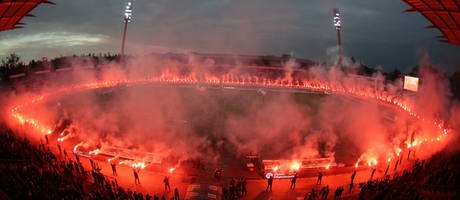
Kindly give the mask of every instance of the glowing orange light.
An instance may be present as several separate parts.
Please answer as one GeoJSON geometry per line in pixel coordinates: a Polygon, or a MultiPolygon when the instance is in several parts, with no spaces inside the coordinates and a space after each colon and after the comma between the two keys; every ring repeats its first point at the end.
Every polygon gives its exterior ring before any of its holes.
{"type": "Polygon", "coordinates": [[[298,161],[293,161],[295,162],[292,162],[290,167],[291,171],[298,171],[300,169],[301,165],[298,161]]]}
{"type": "Polygon", "coordinates": [[[401,148],[397,148],[396,152],[397,151],[396,153],[399,158],[401,151],[402,153],[402,149],[401,148]]]}
{"type": "Polygon", "coordinates": [[[138,163],[133,163],[132,162],[131,167],[135,168],[139,168],[144,169],[146,167],[145,163],[141,162],[136,162],[138,163]]]}
{"type": "Polygon", "coordinates": [[[73,150],[75,153],[78,149],[83,143],[84,142],[80,142],[80,143],[74,146],[73,150]]]}
{"type": "Polygon", "coordinates": [[[99,149],[95,149],[95,150],[89,152],[90,155],[94,155],[92,154],[97,155],[98,155],[98,154],[100,150],[99,149]]]}

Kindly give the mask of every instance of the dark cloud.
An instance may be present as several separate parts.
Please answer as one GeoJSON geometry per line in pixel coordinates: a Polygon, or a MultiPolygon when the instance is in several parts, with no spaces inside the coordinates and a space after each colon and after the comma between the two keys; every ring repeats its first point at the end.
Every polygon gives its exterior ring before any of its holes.
{"type": "MultiPolygon", "coordinates": [[[[335,6],[341,9],[343,21],[343,42],[345,55],[354,57],[369,65],[379,65],[388,70],[395,68],[408,69],[418,63],[420,50],[429,53],[434,63],[443,66],[446,71],[453,71],[457,69],[452,63],[459,63],[460,48],[436,42],[436,36],[441,34],[435,29],[423,29],[429,22],[417,13],[402,14],[409,7],[401,1],[353,0],[343,1],[333,0],[289,1],[269,0],[201,0],[197,1],[183,0],[136,0],[134,4],[134,21],[129,25],[128,36],[128,53],[143,54],[155,51],[187,51],[278,55],[292,52],[296,56],[323,62],[330,59],[326,51],[336,45],[336,37],[331,20],[332,10],[335,6]]],[[[96,46],[73,45],[64,47],[59,51],[77,54],[92,51],[107,51],[118,52],[122,25],[122,12],[124,1],[106,1],[84,0],[74,1],[56,0],[56,5],[41,5],[32,12],[38,17],[24,19],[27,28],[0,33],[0,39],[5,40],[14,36],[44,34],[51,32],[64,32],[77,35],[102,35],[106,37],[103,43],[96,46]]],[[[28,49],[21,48],[16,53],[40,57],[44,54],[38,47],[28,49]]]]}

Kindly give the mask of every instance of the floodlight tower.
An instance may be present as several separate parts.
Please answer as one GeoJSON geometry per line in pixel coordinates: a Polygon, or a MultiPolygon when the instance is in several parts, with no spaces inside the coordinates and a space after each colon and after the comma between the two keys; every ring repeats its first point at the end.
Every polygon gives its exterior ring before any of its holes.
{"type": "Polygon", "coordinates": [[[333,11],[333,24],[337,32],[338,52],[339,51],[338,63],[337,64],[338,66],[342,66],[342,56],[341,39],[341,22],[340,13],[338,8],[334,8],[333,11]]]}
{"type": "Polygon", "coordinates": [[[120,63],[124,64],[124,52],[125,40],[127,28],[127,24],[132,21],[132,2],[127,2],[125,7],[124,14],[124,26],[122,38],[121,50],[120,57],[120,63]]]}

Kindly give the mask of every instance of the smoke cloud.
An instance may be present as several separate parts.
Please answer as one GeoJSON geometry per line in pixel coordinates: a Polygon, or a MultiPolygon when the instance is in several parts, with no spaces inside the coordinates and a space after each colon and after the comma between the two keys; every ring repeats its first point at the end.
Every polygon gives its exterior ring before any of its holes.
{"type": "MultiPolygon", "coordinates": [[[[58,94],[46,96],[43,101],[21,108],[20,112],[54,129],[66,119],[71,121],[74,136],[86,142],[85,146],[103,146],[120,147],[139,151],[152,152],[159,160],[170,157],[185,159],[201,157],[214,162],[223,157],[237,157],[249,154],[259,154],[266,159],[301,159],[331,157],[348,165],[359,159],[384,159],[392,157],[397,148],[422,142],[437,136],[439,132],[431,122],[438,119],[448,120],[443,116],[450,116],[450,124],[458,126],[458,107],[449,105],[449,91],[444,78],[429,68],[428,64],[420,68],[421,87],[416,94],[401,91],[402,80],[387,84],[382,74],[377,73],[370,77],[362,77],[347,73],[334,67],[318,66],[303,69],[292,59],[283,64],[285,69],[269,71],[242,67],[248,64],[237,58],[228,58],[224,62],[208,58],[204,59],[193,54],[180,57],[160,55],[130,59],[127,67],[123,68],[102,60],[104,68],[93,69],[81,60],[71,60],[72,71],[57,71],[32,79],[37,82],[32,88],[29,84],[16,84],[14,92],[7,94],[10,101],[3,104],[14,105],[25,103],[34,96],[62,91],[58,94]],[[324,87],[333,94],[315,93],[302,94],[285,91],[277,91],[257,86],[252,83],[298,85],[309,82],[316,87],[324,87]],[[156,84],[139,84],[132,86],[121,81],[114,87],[89,90],[76,87],[80,83],[140,80],[154,79],[164,81],[156,84]],[[427,120],[419,120],[391,104],[369,98],[376,94],[387,102],[399,100],[411,103],[411,109],[427,120]],[[218,86],[225,81],[233,83],[246,84],[245,88],[218,86]],[[166,80],[197,81],[192,84],[168,84],[166,80]],[[60,88],[73,86],[73,90],[61,90],[60,88]],[[219,87],[207,87],[211,81],[219,87]]],[[[432,151],[420,152],[420,156],[428,156],[441,149],[444,145],[431,145],[432,151]]]]}

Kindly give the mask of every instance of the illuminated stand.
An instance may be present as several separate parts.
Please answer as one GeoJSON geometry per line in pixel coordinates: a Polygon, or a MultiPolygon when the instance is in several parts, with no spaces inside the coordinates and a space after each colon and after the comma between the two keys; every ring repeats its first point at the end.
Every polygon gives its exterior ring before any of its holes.
{"type": "Polygon", "coordinates": [[[338,49],[339,53],[338,62],[337,64],[338,66],[342,66],[342,56],[341,39],[341,24],[340,13],[338,8],[334,8],[333,13],[333,24],[337,32],[338,45],[338,49]]]}
{"type": "Polygon", "coordinates": [[[132,21],[132,2],[127,2],[125,7],[124,14],[124,26],[122,38],[121,50],[120,57],[120,63],[124,64],[124,53],[125,41],[127,28],[127,24],[132,21]]]}

